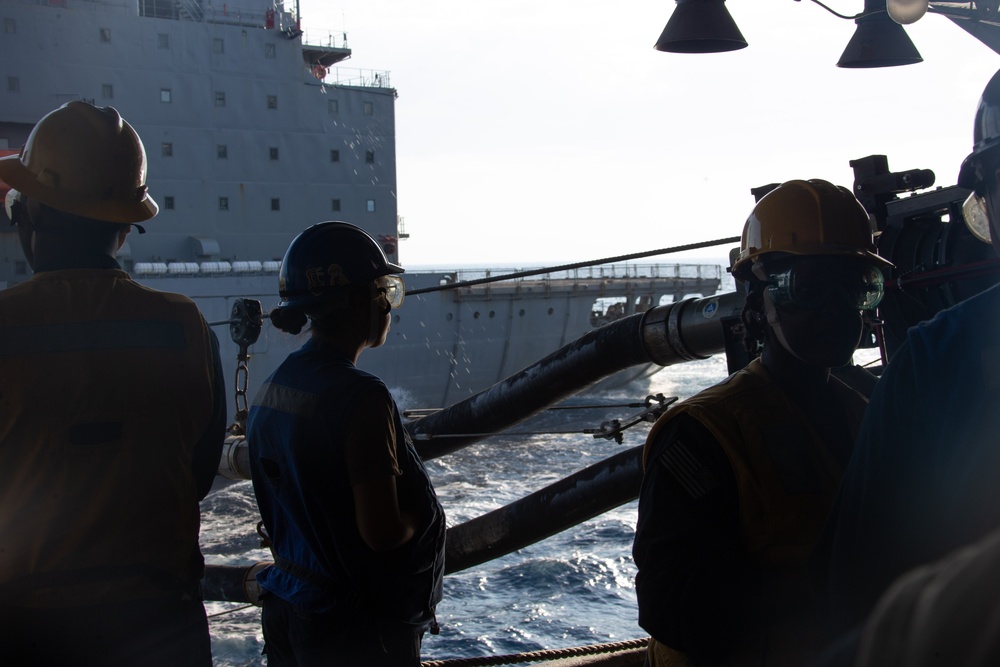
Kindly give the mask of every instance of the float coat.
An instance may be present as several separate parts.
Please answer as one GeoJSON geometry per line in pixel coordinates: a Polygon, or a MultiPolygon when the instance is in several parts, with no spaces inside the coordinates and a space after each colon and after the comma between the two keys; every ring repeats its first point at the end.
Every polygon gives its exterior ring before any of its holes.
{"type": "MultiPolygon", "coordinates": [[[[819,621],[809,592],[808,557],[834,501],[842,471],[817,432],[791,398],[774,383],[758,359],[746,368],[681,403],[664,414],[649,433],[643,467],[649,466],[648,451],[662,425],[684,413],[703,424],[721,445],[734,473],[739,500],[739,522],[743,551],[758,581],[760,602],[750,607],[728,665],[783,665],[804,664],[801,659],[822,642],[819,621]]],[[[832,376],[830,381],[845,408],[851,433],[857,432],[867,404],[863,396],[832,376]]],[[[674,652],[657,642],[657,665],[687,665],[681,653],[673,661],[661,659],[674,652]]]]}
{"type": "Polygon", "coordinates": [[[174,590],[195,593],[204,568],[198,544],[200,518],[192,455],[213,414],[213,383],[210,334],[195,304],[189,298],[142,287],[121,270],[81,269],[37,273],[30,280],[0,292],[0,535],[0,590],[27,606],[58,606],[140,598],[174,590]]]}

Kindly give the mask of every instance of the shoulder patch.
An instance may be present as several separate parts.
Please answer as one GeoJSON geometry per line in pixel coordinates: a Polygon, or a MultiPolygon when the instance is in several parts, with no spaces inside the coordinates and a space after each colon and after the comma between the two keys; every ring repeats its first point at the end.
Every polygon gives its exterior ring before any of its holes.
{"type": "Polygon", "coordinates": [[[667,447],[657,460],[660,465],[675,479],[692,499],[698,500],[704,498],[717,489],[720,483],[717,475],[710,469],[680,440],[676,440],[667,447]]]}

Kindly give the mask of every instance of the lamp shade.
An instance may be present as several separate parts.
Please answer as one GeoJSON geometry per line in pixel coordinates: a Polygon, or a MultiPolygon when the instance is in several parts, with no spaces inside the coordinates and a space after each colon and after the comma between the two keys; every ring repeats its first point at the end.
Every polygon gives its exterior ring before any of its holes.
{"type": "Polygon", "coordinates": [[[723,52],[741,49],[748,45],[725,6],[724,0],[677,0],[677,5],[655,45],[656,50],[679,53],[702,53],[723,52]]]}
{"type": "Polygon", "coordinates": [[[922,62],[922,58],[902,26],[891,19],[883,7],[876,8],[879,3],[866,0],[864,15],[856,20],[857,28],[836,66],[844,68],[871,68],[907,65],[922,62]]]}

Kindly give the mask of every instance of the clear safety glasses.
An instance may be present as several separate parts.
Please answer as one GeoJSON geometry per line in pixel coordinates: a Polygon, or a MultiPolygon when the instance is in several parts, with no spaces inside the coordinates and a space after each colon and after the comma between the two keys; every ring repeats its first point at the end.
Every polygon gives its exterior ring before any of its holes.
{"type": "Polygon", "coordinates": [[[376,279],[376,299],[384,299],[391,309],[397,309],[402,305],[405,293],[403,280],[398,275],[385,275],[376,279]]]}
{"type": "Polygon", "coordinates": [[[832,304],[839,304],[862,310],[870,310],[876,308],[882,299],[884,292],[884,279],[880,269],[861,260],[838,258],[818,258],[795,262],[786,270],[769,275],[767,289],[775,305],[790,305],[800,309],[817,309],[832,304]]]}
{"type": "Polygon", "coordinates": [[[962,205],[962,213],[967,228],[977,239],[986,243],[991,243],[991,237],[989,215],[989,203],[987,199],[987,189],[994,188],[994,198],[1000,185],[1000,142],[967,157],[960,168],[959,185],[974,190],[962,205]]]}
{"type": "Polygon", "coordinates": [[[970,232],[979,240],[986,243],[991,243],[991,235],[986,200],[984,196],[976,194],[974,191],[966,200],[963,204],[962,208],[962,212],[965,223],[970,232]]]}

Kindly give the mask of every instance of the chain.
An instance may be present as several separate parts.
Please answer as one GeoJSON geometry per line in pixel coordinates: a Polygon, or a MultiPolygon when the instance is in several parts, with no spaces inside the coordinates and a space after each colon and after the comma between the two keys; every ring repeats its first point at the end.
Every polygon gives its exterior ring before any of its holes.
{"type": "Polygon", "coordinates": [[[231,435],[244,435],[245,422],[248,412],[248,405],[247,390],[249,382],[249,366],[248,364],[249,356],[245,347],[241,346],[238,355],[235,378],[235,400],[236,412],[234,422],[230,429],[231,435]]]}
{"type": "Polygon", "coordinates": [[[251,299],[237,299],[234,303],[231,314],[230,329],[231,337],[238,347],[237,362],[235,377],[235,401],[236,413],[229,429],[230,435],[245,435],[245,424],[248,413],[248,403],[247,390],[249,382],[249,347],[257,341],[261,330],[263,319],[261,302],[251,299]]]}

